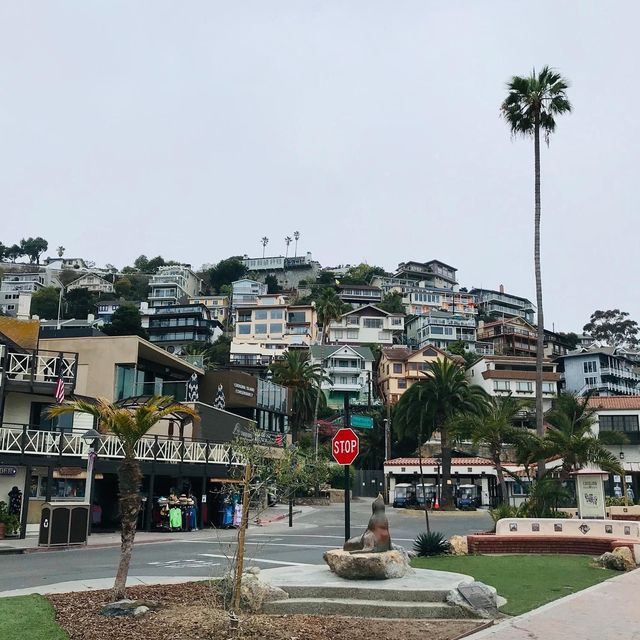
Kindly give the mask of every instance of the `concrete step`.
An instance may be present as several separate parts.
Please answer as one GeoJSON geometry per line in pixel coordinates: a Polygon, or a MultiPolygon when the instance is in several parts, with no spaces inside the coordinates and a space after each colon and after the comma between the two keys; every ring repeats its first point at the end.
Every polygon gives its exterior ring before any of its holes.
{"type": "Polygon", "coordinates": [[[397,619],[401,618],[418,619],[450,619],[475,618],[472,612],[461,607],[440,602],[402,602],[383,600],[374,600],[335,598],[294,598],[266,603],[263,611],[268,614],[338,615],[351,617],[382,618],[397,619]]]}
{"type": "Polygon", "coordinates": [[[365,588],[357,587],[357,580],[351,584],[343,586],[333,585],[307,585],[303,586],[291,585],[282,585],[282,589],[286,591],[291,598],[309,598],[363,600],[370,600],[394,602],[446,602],[449,590],[435,589],[431,590],[421,589],[412,590],[406,589],[395,589],[383,588],[377,589],[369,587],[365,588]]]}

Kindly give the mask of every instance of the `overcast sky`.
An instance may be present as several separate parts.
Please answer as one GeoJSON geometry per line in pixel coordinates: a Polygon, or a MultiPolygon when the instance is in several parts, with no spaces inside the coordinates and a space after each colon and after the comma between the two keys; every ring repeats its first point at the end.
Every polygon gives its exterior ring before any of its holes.
{"type": "Polygon", "coordinates": [[[640,6],[637,2],[483,2],[258,0],[254,2],[80,1],[0,2],[0,241],[11,244],[26,235],[47,237],[51,252],[61,243],[70,255],[123,266],[142,253],[202,265],[236,254],[261,255],[260,237],[269,236],[268,254],[284,254],[284,237],[300,230],[299,252],[311,251],[323,266],[365,261],[393,269],[399,261],[439,259],[457,267],[461,286],[499,287],[534,299],[533,258],[533,143],[512,139],[498,112],[509,77],[549,63],[570,79],[574,113],[561,119],[549,149],[543,149],[543,271],[547,325],[558,330],[579,330],[595,308],[622,307],[639,320],[638,275],[639,132],[637,67],[640,6]]]}

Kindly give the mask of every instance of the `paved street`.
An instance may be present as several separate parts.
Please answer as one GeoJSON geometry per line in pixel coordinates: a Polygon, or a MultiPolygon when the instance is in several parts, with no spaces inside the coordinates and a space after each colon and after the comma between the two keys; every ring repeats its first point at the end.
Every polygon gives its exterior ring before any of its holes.
{"type": "MultiPolygon", "coordinates": [[[[344,538],[344,505],[333,505],[328,507],[318,507],[295,517],[293,528],[289,528],[286,519],[263,527],[251,526],[248,531],[247,544],[248,562],[264,568],[289,565],[322,563],[323,550],[340,546],[344,538]]],[[[130,572],[130,576],[198,576],[204,578],[223,574],[228,565],[228,559],[234,552],[237,532],[233,530],[208,530],[185,534],[177,539],[136,545],[130,572]]],[[[118,548],[88,548],[73,550],[0,556],[0,592],[77,580],[114,577],[119,553],[118,548]]],[[[436,513],[431,516],[432,528],[448,536],[483,531],[490,527],[490,516],[485,512],[457,512],[448,514],[436,513]]],[[[393,541],[410,549],[415,536],[424,529],[424,513],[389,508],[387,512],[393,541]]],[[[351,535],[360,534],[365,528],[371,512],[370,500],[360,500],[352,503],[351,535]]]]}

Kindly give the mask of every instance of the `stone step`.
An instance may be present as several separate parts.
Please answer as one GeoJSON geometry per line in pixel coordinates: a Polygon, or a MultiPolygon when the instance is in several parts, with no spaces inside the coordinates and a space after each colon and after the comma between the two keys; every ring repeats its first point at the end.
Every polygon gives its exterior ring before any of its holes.
{"type": "Polygon", "coordinates": [[[445,602],[450,590],[404,589],[398,589],[382,588],[376,589],[369,587],[365,588],[359,587],[357,581],[353,581],[351,584],[343,586],[331,585],[307,585],[303,586],[291,585],[282,585],[282,589],[288,593],[291,598],[312,598],[362,600],[370,600],[396,602],[445,602]]]}
{"type": "Polygon", "coordinates": [[[402,618],[417,619],[450,619],[475,618],[472,612],[461,607],[440,602],[402,602],[383,600],[373,600],[334,598],[292,598],[264,604],[264,612],[268,614],[336,615],[354,617],[398,619],[402,618]]]}

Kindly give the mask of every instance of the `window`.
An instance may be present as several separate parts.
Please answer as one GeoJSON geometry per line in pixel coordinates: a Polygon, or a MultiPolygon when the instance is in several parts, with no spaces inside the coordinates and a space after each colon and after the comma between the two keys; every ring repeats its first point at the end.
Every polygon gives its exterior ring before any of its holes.
{"type": "Polygon", "coordinates": [[[532,392],[533,390],[533,383],[531,382],[518,382],[517,381],[516,386],[517,391],[522,392],[532,392]]]}
{"type": "Polygon", "coordinates": [[[344,332],[341,330],[336,330],[332,333],[334,334],[334,338],[335,340],[339,340],[343,339],[344,332]]]}
{"type": "Polygon", "coordinates": [[[592,373],[597,372],[597,361],[593,360],[594,361],[585,361],[583,364],[584,373],[592,373]]]}
{"type": "Polygon", "coordinates": [[[599,417],[599,425],[601,431],[637,432],[639,431],[639,421],[637,415],[621,415],[605,416],[603,415],[599,417]]]}
{"type": "Polygon", "coordinates": [[[73,414],[64,414],[56,418],[48,418],[48,411],[51,407],[51,403],[32,402],[31,407],[30,428],[38,430],[63,430],[70,431],[73,427],[73,414]]]}
{"type": "Polygon", "coordinates": [[[346,321],[347,325],[350,326],[359,326],[359,317],[355,316],[347,316],[346,321]]]}
{"type": "Polygon", "coordinates": [[[283,310],[279,309],[277,309],[271,311],[271,319],[283,319],[283,310]]]}
{"type": "Polygon", "coordinates": [[[513,495],[521,496],[529,494],[530,490],[530,482],[520,480],[513,483],[512,487],[512,491],[513,495]]]}
{"type": "Polygon", "coordinates": [[[239,311],[238,313],[238,317],[237,322],[250,322],[251,320],[251,312],[249,311],[239,311]]]}
{"type": "Polygon", "coordinates": [[[307,322],[305,312],[288,312],[288,323],[303,323],[307,322]]]}
{"type": "Polygon", "coordinates": [[[444,330],[444,334],[447,335],[453,335],[453,328],[449,327],[445,327],[444,330]]]}
{"type": "Polygon", "coordinates": [[[256,335],[263,335],[267,333],[267,325],[262,323],[260,324],[256,324],[255,327],[254,331],[256,335]]]}
{"type": "Polygon", "coordinates": [[[555,393],[556,389],[554,383],[548,382],[543,382],[543,393],[555,393]]]}
{"type": "Polygon", "coordinates": [[[396,317],[392,318],[392,325],[395,326],[401,326],[402,324],[402,318],[399,318],[396,317]]]}
{"type": "Polygon", "coordinates": [[[254,313],[254,318],[257,320],[263,320],[267,319],[267,310],[255,310],[254,313]]]}
{"type": "Polygon", "coordinates": [[[340,376],[339,379],[339,383],[343,385],[346,385],[348,380],[347,376],[340,376]]]}
{"type": "Polygon", "coordinates": [[[396,373],[402,373],[403,369],[403,365],[400,363],[394,363],[393,366],[393,372],[396,373]]]}
{"type": "Polygon", "coordinates": [[[499,391],[509,391],[510,389],[510,381],[506,380],[495,380],[494,383],[494,390],[499,391]]]}
{"type": "Polygon", "coordinates": [[[595,376],[589,376],[585,377],[585,385],[597,385],[597,377],[595,376]]]}
{"type": "Polygon", "coordinates": [[[269,329],[270,334],[281,334],[282,332],[283,327],[282,323],[271,323],[269,329]]]}
{"type": "Polygon", "coordinates": [[[440,335],[444,333],[443,327],[433,326],[430,329],[430,333],[432,334],[436,334],[440,335]]]}
{"type": "Polygon", "coordinates": [[[358,331],[356,330],[351,330],[347,331],[347,339],[353,340],[357,340],[358,338],[358,331]]]}
{"type": "Polygon", "coordinates": [[[401,389],[406,389],[407,387],[407,380],[403,378],[402,379],[398,379],[397,384],[398,382],[398,388],[401,389]]]}
{"type": "Polygon", "coordinates": [[[238,335],[250,335],[251,333],[251,325],[249,324],[238,324],[237,327],[237,331],[238,335]]]}
{"type": "Polygon", "coordinates": [[[380,318],[363,318],[363,326],[366,328],[381,329],[383,326],[383,320],[380,318]]]}

